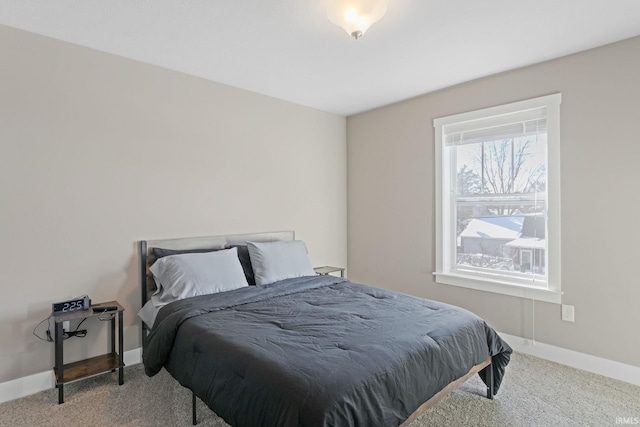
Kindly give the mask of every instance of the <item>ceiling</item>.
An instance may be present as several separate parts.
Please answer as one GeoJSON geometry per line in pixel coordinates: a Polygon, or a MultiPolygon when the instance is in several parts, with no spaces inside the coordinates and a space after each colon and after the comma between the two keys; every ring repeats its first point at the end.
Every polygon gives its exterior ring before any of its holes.
{"type": "Polygon", "coordinates": [[[485,76],[562,56],[640,35],[640,0],[387,0],[388,14],[357,41],[326,18],[326,0],[0,0],[0,24],[10,26],[181,72],[340,115],[350,115],[485,76]]]}

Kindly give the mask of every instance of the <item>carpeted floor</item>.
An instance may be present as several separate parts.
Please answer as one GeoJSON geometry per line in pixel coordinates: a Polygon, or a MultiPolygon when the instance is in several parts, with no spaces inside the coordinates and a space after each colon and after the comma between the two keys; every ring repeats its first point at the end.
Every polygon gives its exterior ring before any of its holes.
{"type": "MultiPolygon", "coordinates": [[[[439,426],[610,426],[640,419],[640,387],[564,366],[526,355],[514,353],[501,390],[493,401],[484,398],[485,387],[476,375],[413,423],[410,427],[439,426]]],[[[65,386],[65,404],[57,405],[57,390],[48,390],[17,400],[0,404],[0,426],[187,426],[191,425],[191,392],[183,388],[164,371],[152,378],[146,377],[141,364],[125,368],[125,383],[118,387],[116,374],[105,374],[65,386]]],[[[223,427],[228,425],[198,400],[198,425],[223,427]]]]}

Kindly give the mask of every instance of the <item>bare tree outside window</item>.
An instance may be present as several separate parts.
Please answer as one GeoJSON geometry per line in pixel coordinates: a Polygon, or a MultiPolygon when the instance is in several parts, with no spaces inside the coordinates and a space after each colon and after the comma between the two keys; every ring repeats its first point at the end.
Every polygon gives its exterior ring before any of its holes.
{"type": "MultiPolygon", "coordinates": [[[[507,245],[523,235],[525,217],[544,214],[545,205],[544,198],[546,187],[546,139],[543,134],[523,137],[486,141],[456,146],[456,206],[456,229],[458,245],[457,264],[489,269],[506,271],[522,270],[521,260],[526,258],[520,255],[522,251],[531,251],[531,248],[514,248],[507,245]]],[[[530,237],[544,238],[544,233],[530,237]]],[[[543,266],[539,266],[535,271],[543,270],[543,266]]],[[[527,265],[528,272],[533,269],[527,265]]]]}

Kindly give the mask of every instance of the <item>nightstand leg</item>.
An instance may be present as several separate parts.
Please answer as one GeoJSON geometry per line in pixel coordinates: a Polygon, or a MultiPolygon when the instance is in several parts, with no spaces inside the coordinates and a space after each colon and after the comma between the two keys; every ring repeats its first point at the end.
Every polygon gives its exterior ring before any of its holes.
{"type": "Polygon", "coordinates": [[[118,341],[119,373],[119,385],[123,385],[123,364],[124,366],[123,359],[123,312],[119,310],[118,315],[118,337],[119,337],[118,341]]]}
{"type": "Polygon", "coordinates": [[[110,320],[110,351],[112,352],[116,352],[115,339],[116,341],[115,332],[115,316],[113,316],[110,320]]]}
{"type": "Polygon", "coordinates": [[[63,388],[64,378],[63,355],[63,322],[56,322],[54,335],[55,341],[55,362],[57,377],[56,377],[59,395],[59,404],[62,404],[64,401],[64,393],[63,388]]]}

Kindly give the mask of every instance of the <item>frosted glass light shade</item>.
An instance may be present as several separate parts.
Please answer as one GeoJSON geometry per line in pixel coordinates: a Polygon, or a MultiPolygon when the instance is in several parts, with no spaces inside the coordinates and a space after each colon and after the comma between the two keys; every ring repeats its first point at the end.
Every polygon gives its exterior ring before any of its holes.
{"type": "Polygon", "coordinates": [[[330,21],[336,25],[343,28],[347,33],[357,39],[363,35],[371,25],[380,20],[384,15],[387,9],[385,0],[330,0],[327,10],[327,15],[330,21]]]}

